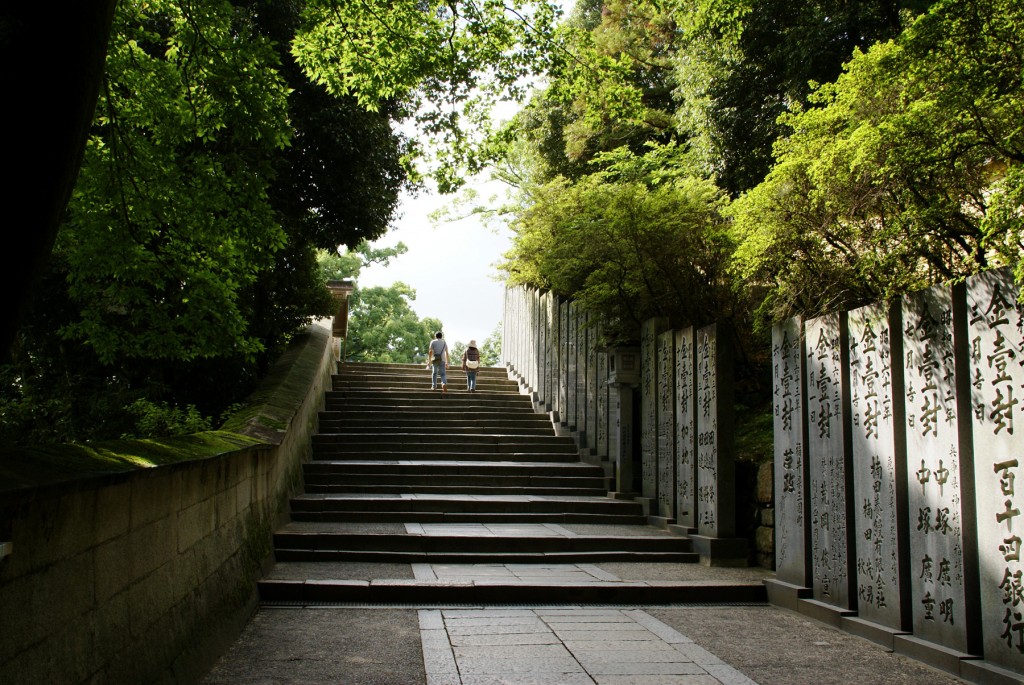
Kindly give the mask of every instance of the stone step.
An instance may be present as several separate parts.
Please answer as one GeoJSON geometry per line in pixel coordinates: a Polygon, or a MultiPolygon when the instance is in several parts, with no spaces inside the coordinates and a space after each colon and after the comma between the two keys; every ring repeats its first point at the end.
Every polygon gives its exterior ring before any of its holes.
{"type": "Polygon", "coordinates": [[[485,396],[481,393],[468,393],[461,391],[449,390],[447,397],[442,398],[439,392],[427,390],[387,396],[381,393],[363,397],[352,394],[328,392],[325,399],[325,410],[333,412],[360,411],[378,412],[382,411],[401,412],[405,411],[498,413],[505,412],[514,415],[534,413],[529,398],[521,395],[507,395],[503,397],[485,396]]]}
{"type": "Polygon", "coordinates": [[[437,474],[383,473],[339,473],[319,474],[305,471],[304,480],[307,490],[312,492],[314,488],[330,487],[335,489],[349,487],[383,486],[391,488],[404,487],[408,491],[423,492],[422,487],[444,488],[451,493],[461,487],[472,488],[476,491],[488,488],[523,488],[528,491],[523,494],[532,494],[534,488],[556,488],[566,490],[580,488],[598,491],[579,494],[591,496],[604,496],[607,492],[605,477],[598,475],[584,476],[512,474],[448,474],[441,477],[437,474]]]}
{"type": "Polygon", "coordinates": [[[414,446],[395,444],[382,447],[378,444],[367,445],[365,450],[355,449],[348,451],[335,450],[332,445],[313,449],[313,462],[339,462],[375,460],[390,457],[416,461],[432,461],[438,463],[472,461],[503,463],[513,459],[525,466],[536,463],[559,462],[568,464],[579,463],[579,456],[577,452],[547,452],[540,450],[533,452],[496,451],[486,452],[476,452],[469,448],[457,451],[448,449],[443,445],[429,446],[425,449],[414,446]]]}
{"type": "MultiPolygon", "coordinates": [[[[422,363],[411,364],[370,362],[353,362],[347,363],[339,362],[337,366],[337,373],[342,374],[379,373],[392,374],[421,373],[426,364],[422,363]]],[[[484,366],[477,371],[482,375],[499,375],[504,378],[508,378],[508,370],[501,366],[484,366]]]]}
{"type": "Polygon", "coordinates": [[[520,494],[550,496],[601,496],[607,491],[607,487],[560,486],[556,485],[545,486],[541,485],[525,486],[521,485],[483,484],[475,485],[462,483],[462,484],[441,485],[394,483],[396,484],[376,483],[355,484],[347,483],[341,485],[306,483],[306,492],[311,494],[330,493],[375,494],[406,494],[412,489],[419,494],[503,495],[520,494]]]}
{"type": "Polygon", "coordinates": [[[691,550],[689,539],[670,536],[616,536],[612,535],[574,536],[511,534],[482,536],[466,534],[435,535],[332,533],[327,531],[293,532],[274,533],[275,558],[280,561],[369,561],[395,563],[521,563],[527,559],[537,562],[586,563],[614,560],[696,562],[700,557],[691,550]]]}
{"type": "MultiPolygon", "coordinates": [[[[361,433],[360,440],[364,442],[382,442],[415,445],[431,444],[455,448],[466,445],[492,445],[504,448],[519,446],[524,447],[541,447],[553,452],[570,451],[574,452],[579,451],[571,437],[559,437],[552,434],[536,436],[522,436],[503,434],[493,434],[483,435],[451,433],[438,434],[413,432],[391,432],[361,433]]],[[[351,436],[326,433],[319,433],[312,436],[313,445],[352,444],[351,436]]]]}
{"type": "Polygon", "coordinates": [[[429,604],[514,604],[531,605],[560,604],[622,604],[626,605],[760,603],[768,601],[763,582],[711,583],[707,581],[660,581],[548,582],[514,583],[502,580],[469,580],[462,582],[403,579],[361,580],[291,580],[277,579],[259,581],[260,600],[265,604],[344,603],[429,604]]]}
{"type": "MultiPolygon", "coordinates": [[[[405,380],[380,383],[376,381],[342,380],[336,377],[331,383],[331,390],[336,392],[351,391],[384,392],[430,392],[430,378],[405,380]]],[[[476,380],[476,390],[471,393],[466,388],[466,379],[454,377],[450,374],[445,383],[450,396],[457,393],[478,397],[485,395],[514,397],[520,396],[518,384],[510,383],[497,384],[493,382],[476,380]]],[[[438,380],[436,395],[440,397],[440,385],[438,380]]]]}
{"type": "Polygon", "coordinates": [[[317,494],[307,493],[291,499],[291,512],[343,512],[347,511],[403,513],[424,512],[436,512],[456,514],[503,514],[578,513],[616,515],[641,515],[642,506],[634,501],[595,496],[526,496],[502,495],[452,496],[412,493],[390,495],[340,494],[317,494]]]}
{"type": "Polygon", "coordinates": [[[497,434],[509,437],[554,437],[550,426],[490,424],[483,422],[448,420],[438,422],[434,425],[407,425],[402,421],[397,419],[393,425],[382,424],[367,426],[349,425],[340,421],[328,422],[320,426],[321,434],[335,435],[342,438],[365,439],[365,436],[380,436],[382,430],[393,430],[391,437],[404,434],[414,434],[418,436],[436,435],[446,437],[451,436],[484,438],[497,434]]]}
{"type": "Polygon", "coordinates": [[[349,460],[335,462],[325,461],[307,462],[303,467],[305,477],[330,475],[393,474],[426,475],[439,478],[468,475],[523,476],[603,477],[603,470],[600,466],[579,462],[523,463],[515,461],[474,461],[468,460],[439,462],[435,460],[349,460]]]}
{"type": "Polygon", "coordinates": [[[415,409],[404,411],[362,411],[358,412],[322,411],[317,414],[321,432],[325,432],[322,426],[339,424],[350,427],[403,427],[408,428],[438,425],[488,428],[500,434],[502,426],[517,427],[534,427],[546,429],[550,435],[554,435],[551,422],[547,417],[529,412],[500,412],[478,413],[474,411],[450,411],[444,412],[415,409]]]}
{"type": "Polygon", "coordinates": [[[520,510],[506,512],[412,511],[299,511],[291,511],[291,520],[298,522],[339,523],[379,523],[460,524],[469,523],[492,524],[584,524],[607,525],[646,525],[647,519],[641,510],[635,513],[609,513],[574,511],[529,512],[520,510]]]}

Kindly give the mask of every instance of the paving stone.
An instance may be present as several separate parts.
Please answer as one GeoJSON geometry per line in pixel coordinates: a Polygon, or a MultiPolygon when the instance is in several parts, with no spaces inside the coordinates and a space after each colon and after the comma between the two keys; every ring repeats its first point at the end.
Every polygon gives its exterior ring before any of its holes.
{"type": "Polygon", "coordinates": [[[578,662],[569,655],[562,658],[538,659],[527,658],[517,659],[470,658],[457,660],[460,674],[491,674],[516,673],[547,673],[552,674],[581,672],[578,662]]]}
{"type": "Polygon", "coordinates": [[[524,633],[493,635],[449,635],[452,647],[475,645],[534,645],[561,644],[560,640],[552,632],[538,632],[536,633],[524,633]]]}
{"type": "Polygon", "coordinates": [[[722,685],[720,681],[710,675],[634,675],[603,675],[594,677],[596,685],[722,685]]]}

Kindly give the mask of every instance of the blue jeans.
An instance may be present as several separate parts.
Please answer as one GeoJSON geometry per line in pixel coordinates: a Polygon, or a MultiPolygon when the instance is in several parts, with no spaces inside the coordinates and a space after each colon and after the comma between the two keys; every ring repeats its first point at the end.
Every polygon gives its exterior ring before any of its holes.
{"type": "Polygon", "coordinates": [[[469,390],[475,390],[476,386],[476,377],[477,371],[467,369],[466,372],[467,382],[467,386],[469,390]]]}
{"type": "Polygon", "coordinates": [[[446,366],[443,362],[436,364],[432,364],[432,388],[437,387],[437,383],[438,375],[440,375],[440,381],[442,385],[446,385],[446,366]]]}

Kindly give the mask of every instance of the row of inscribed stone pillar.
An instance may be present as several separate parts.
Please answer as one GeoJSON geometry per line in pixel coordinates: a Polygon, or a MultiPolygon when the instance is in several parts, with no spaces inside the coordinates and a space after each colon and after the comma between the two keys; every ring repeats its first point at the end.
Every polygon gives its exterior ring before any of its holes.
{"type": "Polygon", "coordinates": [[[730,336],[723,324],[670,329],[668,318],[658,317],[644,322],[641,332],[641,419],[640,423],[641,447],[642,495],[656,504],[656,515],[694,535],[712,539],[732,539],[735,535],[735,497],[733,445],[733,374],[730,336]]]}
{"type": "Polygon", "coordinates": [[[1020,557],[1021,499],[1015,495],[1015,478],[1024,459],[1017,423],[1024,393],[1024,319],[1010,271],[996,270],[977,275],[958,287],[938,286],[897,300],[807,320],[791,319],[773,329],[776,562],[778,580],[811,589],[814,600],[856,612],[861,619],[965,655],[979,657],[1017,673],[1024,673],[1024,590],[1020,557]]]}
{"type": "Polygon", "coordinates": [[[557,422],[575,435],[581,447],[589,454],[604,459],[614,456],[609,434],[613,405],[607,386],[607,352],[600,347],[601,329],[599,322],[594,321],[573,302],[544,291],[530,288],[510,288],[506,290],[502,353],[503,359],[513,373],[529,391],[538,407],[551,413],[557,422]]]}

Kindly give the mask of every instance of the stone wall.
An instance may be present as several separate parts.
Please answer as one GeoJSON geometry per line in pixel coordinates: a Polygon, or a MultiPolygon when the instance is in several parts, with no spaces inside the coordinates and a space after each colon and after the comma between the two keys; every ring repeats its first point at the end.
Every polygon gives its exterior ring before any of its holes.
{"type": "MultiPolygon", "coordinates": [[[[256,607],[256,582],[270,556],[272,531],[300,481],[301,463],[310,457],[310,437],[337,359],[328,328],[313,325],[285,354],[242,415],[221,432],[164,442],[165,450],[188,452],[191,458],[162,466],[104,466],[100,448],[93,468],[61,469],[58,458],[12,454],[0,456],[0,548],[7,552],[0,560],[0,678],[7,685],[49,683],[166,683],[195,681],[236,637],[256,607]]],[[[131,452],[131,444],[121,443],[119,453],[131,452]]]]}

